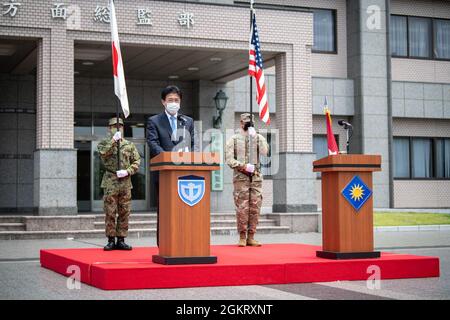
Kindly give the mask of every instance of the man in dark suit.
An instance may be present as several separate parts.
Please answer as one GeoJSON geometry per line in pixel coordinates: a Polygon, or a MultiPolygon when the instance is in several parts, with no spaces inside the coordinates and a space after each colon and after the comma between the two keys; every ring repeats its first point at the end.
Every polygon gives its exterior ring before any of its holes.
{"type": "MultiPolygon", "coordinates": [[[[182,98],[182,92],[177,86],[168,86],[161,91],[161,102],[165,110],[161,113],[147,119],[147,143],[150,149],[150,157],[152,158],[162,152],[169,151],[194,151],[194,126],[193,119],[185,115],[181,115],[179,111],[182,98]]],[[[156,194],[157,211],[157,243],[159,247],[159,172],[152,172],[151,175],[156,194]]]]}

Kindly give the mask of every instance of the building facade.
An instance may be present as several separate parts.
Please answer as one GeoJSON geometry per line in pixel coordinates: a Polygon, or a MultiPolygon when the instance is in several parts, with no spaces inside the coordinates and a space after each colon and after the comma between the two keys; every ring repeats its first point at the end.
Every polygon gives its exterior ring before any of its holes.
{"type": "MultiPolygon", "coordinates": [[[[312,172],[312,161],[326,155],[326,130],[322,107],[326,96],[332,113],[335,133],[341,150],[345,150],[346,133],[336,120],[343,119],[353,124],[354,132],[351,141],[351,153],[382,154],[382,172],[374,174],[374,205],[379,208],[450,208],[450,41],[450,1],[362,0],[258,0],[255,5],[265,68],[272,125],[256,124],[271,140],[272,152],[265,165],[264,208],[265,212],[316,212],[321,205],[320,176],[312,172]]],[[[2,3],[0,20],[0,213],[34,212],[39,215],[60,215],[102,210],[100,182],[103,171],[96,152],[97,143],[105,136],[107,119],[115,113],[117,101],[113,93],[108,0],[54,1],[9,0],[2,3]]],[[[201,133],[213,128],[217,111],[214,98],[221,89],[229,97],[222,118],[223,138],[210,145],[211,137],[205,134],[202,139],[205,146],[221,149],[228,129],[238,128],[239,114],[249,110],[250,83],[246,73],[248,65],[249,1],[218,0],[181,1],[115,0],[131,114],[126,121],[125,136],[136,144],[144,159],[139,172],[133,179],[133,209],[147,212],[155,207],[148,169],[149,153],[145,141],[145,125],[147,117],[162,112],[159,91],[168,84],[177,84],[183,91],[182,112],[196,119],[201,133]]],[[[215,177],[211,201],[213,211],[233,211],[231,171],[225,166],[215,177]]]]}

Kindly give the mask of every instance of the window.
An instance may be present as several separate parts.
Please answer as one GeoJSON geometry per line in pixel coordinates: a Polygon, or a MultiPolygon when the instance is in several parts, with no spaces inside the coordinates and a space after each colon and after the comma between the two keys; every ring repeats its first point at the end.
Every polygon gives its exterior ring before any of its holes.
{"type": "Polygon", "coordinates": [[[391,54],[394,56],[408,56],[407,41],[407,18],[404,16],[391,16],[390,28],[391,48],[391,54]]]}
{"type": "MultiPolygon", "coordinates": [[[[316,155],[316,159],[320,159],[328,156],[328,148],[327,135],[313,135],[313,151],[316,155]]],[[[338,136],[339,135],[335,135],[336,142],[339,147],[338,136]]],[[[317,171],[317,177],[319,178],[321,177],[321,173],[317,171]]]]}
{"type": "Polygon", "coordinates": [[[272,160],[272,156],[274,144],[272,140],[274,138],[273,135],[275,134],[267,132],[267,135],[264,135],[269,146],[269,151],[267,155],[267,156],[260,155],[260,158],[261,172],[265,178],[270,177],[272,174],[272,167],[273,165],[272,160]]]}
{"type": "Polygon", "coordinates": [[[450,20],[434,19],[434,56],[439,59],[450,59],[450,20]]]}
{"type": "Polygon", "coordinates": [[[435,139],[435,158],[434,163],[435,161],[435,176],[438,178],[450,178],[450,139],[435,139]]]}
{"type": "Polygon", "coordinates": [[[408,17],[408,31],[409,53],[410,57],[414,57],[429,58],[431,57],[431,18],[424,18],[408,17]]]}
{"type": "Polygon", "coordinates": [[[313,138],[313,151],[316,155],[316,159],[320,159],[328,156],[328,151],[327,136],[325,135],[314,135],[313,138]]]}
{"type": "Polygon", "coordinates": [[[414,138],[412,141],[412,178],[432,178],[432,166],[431,139],[421,138],[414,138]]]}
{"type": "Polygon", "coordinates": [[[395,57],[405,57],[425,59],[450,59],[450,20],[442,19],[437,19],[425,17],[418,17],[391,15],[390,22],[390,37],[391,55],[395,57]]]}
{"type": "Polygon", "coordinates": [[[410,155],[409,142],[409,138],[394,138],[394,178],[408,178],[410,175],[410,155]]]}
{"type": "Polygon", "coordinates": [[[406,137],[394,137],[394,178],[421,179],[450,179],[450,138],[428,138],[406,137]]]}
{"type": "Polygon", "coordinates": [[[335,11],[333,10],[313,9],[313,35],[314,37],[313,52],[319,52],[336,53],[336,18],[335,11]]]}

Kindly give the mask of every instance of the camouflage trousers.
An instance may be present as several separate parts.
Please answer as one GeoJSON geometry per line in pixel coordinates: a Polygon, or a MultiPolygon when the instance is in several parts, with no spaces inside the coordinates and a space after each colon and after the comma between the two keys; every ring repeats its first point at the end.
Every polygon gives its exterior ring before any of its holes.
{"type": "Polygon", "coordinates": [[[250,182],[249,178],[248,180],[237,180],[233,182],[234,186],[234,200],[236,208],[237,228],[239,233],[247,232],[252,234],[256,233],[256,228],[258,223],[260,211],[262,204],[262,181],[250,182]]]}
{"type": "Polygon", "coordinates": [[[105,190],[105,194],[103,198],[104,202],[105,224],[105,232],[107,237],[127,237],[128,233],[128,226],[129,217],[131,209],[131,189],[127,189],[118,191],[107,191],[105,190]],[[117,214],[118,204],[119,202],[119,211],[117,214]]]}

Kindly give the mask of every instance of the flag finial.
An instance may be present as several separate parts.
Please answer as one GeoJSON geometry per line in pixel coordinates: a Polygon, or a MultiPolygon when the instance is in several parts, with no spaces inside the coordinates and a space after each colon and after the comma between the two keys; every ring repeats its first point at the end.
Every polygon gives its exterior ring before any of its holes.
{"type": "Polygon", "coordinates": [[[328,108],[327,96],[325,96],[324,101],[324,113],[326,114],[330,113],[329,106],[328,108]]]}

